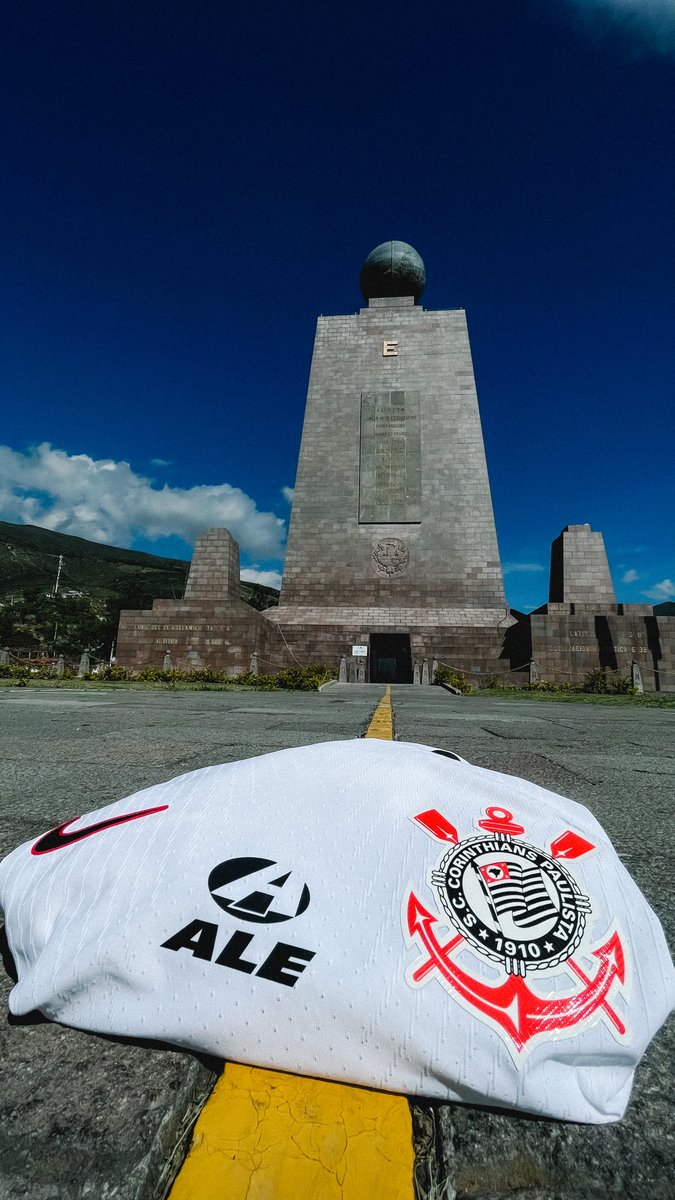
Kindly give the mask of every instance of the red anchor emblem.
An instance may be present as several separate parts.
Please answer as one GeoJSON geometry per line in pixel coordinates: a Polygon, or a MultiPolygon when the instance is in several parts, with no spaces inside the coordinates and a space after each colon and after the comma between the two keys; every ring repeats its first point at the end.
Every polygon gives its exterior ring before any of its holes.
{"type": "Polygon", "coordinates": [[[523,842],[513,841],[526,832],[507,809],[491,807],[477,824],[486,833],[462,840],[454,826],[435,808],[413,818],[430,836],[451,846],[430,877],[449,922],[431,912],[410,889],[407,898],[405,924],[409,940],[424,951],[425,959],[408,972],[408,983],[419,988],[435,975],[463,1005],[496,1027],[514,1053],[516,1062],[523,1062],[523,1050],[544,1034],[563,1036],[604,1016],[619,1037],[626,1034],[626,1026],[610,1001],[612,990],[626,982],[626,960],[618,930],[610,929],[600,944],[587,951],[598,962],[594,974],[586,973],[573,956],[584,935],[591,904],[560,860],[579,858],[595,850],[595,845],[568,829],[551,843],[550,854],[523,842]],[[475,977],[455,960],[461,948],[475,950],[479,956],[501,966],[507,978],[493,983],[475,977]],[[575,987],[569,994],[541,996],[526,983],[527,974],[557,974],[566,970],[575,987]],[[435,930],[439,922],[454,925],[455,935],[443,943],[435,930]]]}

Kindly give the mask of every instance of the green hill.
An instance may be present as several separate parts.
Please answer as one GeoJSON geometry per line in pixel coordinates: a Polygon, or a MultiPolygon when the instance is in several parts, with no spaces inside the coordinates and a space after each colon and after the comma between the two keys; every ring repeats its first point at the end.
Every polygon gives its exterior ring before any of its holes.
{"type": "MultiPolygon", "coordinates": [[[[120,609],[150,608],[155,598],[182,598],[189,568],[189,562],[111,546],[33,526],[0,522],[0,645],[26,649],[37,646],[67,654],[74,653],[90,644],[104,654],[115,636],[120,609]],[[58,572],[59,578],[58,595],[53,595],[58,572]]],[[[278,592],[274,589],[242,581],[240,588],[241,599],[261,610],[278,603],[278,592]]]]}
{"type": "Polygon", "coordinates": [[[138,594],[139,599],[182,596],[190,563],[110,546],[32,526],[0,522],[0,597],[33,590],[52,591],[56,580],[59,556],[64,556],[59,582],[59,592],[80,591],[90,596],[119,596],[131,600],[138,594]]]}

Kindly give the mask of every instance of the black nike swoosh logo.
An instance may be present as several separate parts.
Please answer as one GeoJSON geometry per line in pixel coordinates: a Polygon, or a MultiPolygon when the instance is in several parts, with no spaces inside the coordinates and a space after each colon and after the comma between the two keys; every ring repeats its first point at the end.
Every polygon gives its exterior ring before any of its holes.
{"type": "Polygon", "coordinates": [[[169,805],[163,805],[111,818],[69,833],[65,832],[69,825],[82,818],[77,817],[52,829],[38,839],[31,849],[32,855],[39,855],[49,853],[80,841],[104,830],[168,809],[169,805]]]}

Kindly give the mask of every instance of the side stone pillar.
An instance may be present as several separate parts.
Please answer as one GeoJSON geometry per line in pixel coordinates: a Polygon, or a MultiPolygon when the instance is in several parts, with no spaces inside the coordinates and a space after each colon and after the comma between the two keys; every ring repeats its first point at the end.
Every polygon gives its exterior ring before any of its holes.
{"type": "Polygon", "coordinates": [[[184,595],[184,602],[200,600],[214,603],[222,603],[225,598],[239,599],[240,561],[239,545],[229,531],[224,528],[210,528],[196,540],[193,557],[184,595]]]}

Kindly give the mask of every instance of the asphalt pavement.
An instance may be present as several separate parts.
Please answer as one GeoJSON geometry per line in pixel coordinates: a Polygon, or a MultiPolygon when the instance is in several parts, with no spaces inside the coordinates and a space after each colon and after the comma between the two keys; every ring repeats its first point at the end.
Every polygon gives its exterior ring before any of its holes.
{"type": "MultiPolygon", "coordinates": [[[[200,767],[318,741],[362,736],[384,689],[377,685],[336,685],[321,693],[191,692],[0,689],[0,855],[53,826],[157,782],[200,767]]],[[[77,1200],[81,1199],[161,1200],[182,1157],[193,1121],[223,1065],[166,1047],[144,1046],[70,1030],[35,1019],[37,1023],[3,1024],[0,1033],[0,1200],[77,1200]]],[[[395,738],[451,749],[476,764],[519,775],[587,804],[608,831],[622,858],[661,919],[672,943],[675,933],[672,900],[675,770],[675,711],[452,696],[440,688],[393,687],[395,738]]],[[[674,1023],[659,1033],[639,1069],[628,1113],[621,1123],[602,1127],[580,1126],[446,1104],[412,1103],[418,1193],[425,1200],[526,1200],[594,1200],[617,1195],[664,1200],[675,1192],[671,1070],[674,1023]]],[[[12,983],[3,975],[3,1002],[12,983]]]]}

